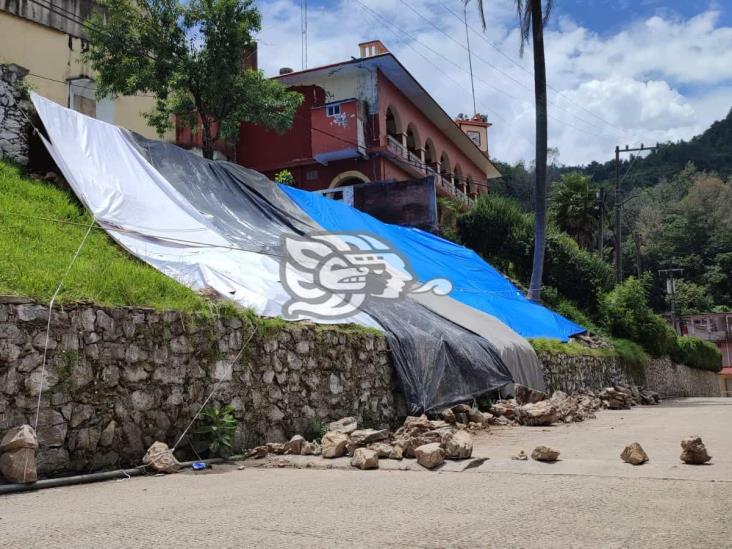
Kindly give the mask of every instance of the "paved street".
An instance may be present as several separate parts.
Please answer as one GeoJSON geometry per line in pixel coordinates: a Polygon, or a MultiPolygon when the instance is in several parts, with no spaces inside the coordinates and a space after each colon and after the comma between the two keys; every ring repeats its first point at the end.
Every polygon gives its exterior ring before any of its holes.
{"type": "Polygon", "coordinates": [[[687,399],[629,411],[602,411],[593,422],[548,428],[496,429],[476,440],[476,455],[492,458],[479,468],[459,473],[438,472],[283,469],[244,469],[222,466],[206,474],[186,473],[164,477],[138,478],[22,494],[0,498],[0,545],[12,547],[138,547],[144,545],[207,547],[380,547],[732,547],[732,399],[687,399]],[[684,466],[678,461],[680,437],[690,434],[700,434],[714,458],[709,466],[684,466]],[[553,465],[512,461],[509,456],[523,448],[528,452],[542,442],[561,449],[563,461],[553,465]],[[617,458],[624,444],[638,440],[650,454],[651,462],[639,468],[624,464],[617,458]]]}

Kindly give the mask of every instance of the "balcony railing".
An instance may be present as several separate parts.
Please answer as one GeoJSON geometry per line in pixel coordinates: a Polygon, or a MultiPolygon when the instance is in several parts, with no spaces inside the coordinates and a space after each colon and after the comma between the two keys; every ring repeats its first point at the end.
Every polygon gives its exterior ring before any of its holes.
{"type": "Polygon", "coordinates": [[[420,157],[410,151],[401,143],[391,135],[387,135],[387,149],[398,157],[406,161],[414,167],[421,171],[426,175],[435,177],[436,185],[461,202],[469,206],[474,205],[474,200],[463,191],[455,186],[452,182],[444,177],[422,161],[420,157]]]}

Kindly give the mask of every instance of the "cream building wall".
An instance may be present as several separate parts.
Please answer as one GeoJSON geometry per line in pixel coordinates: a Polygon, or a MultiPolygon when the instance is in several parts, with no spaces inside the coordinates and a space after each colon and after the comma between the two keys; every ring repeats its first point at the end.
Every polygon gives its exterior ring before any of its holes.
{"type": "MultiPolygon", "coordinates": [[[[30,71],[27,80],[35,92],[68,108],[74,93],[94,99],[94,83],[89,78],[93,72],[90,67],[80,61],[82,48],[88,46],[85,40],[61,31],[0,10],[0,63],[14,63],[22,66],[30,71]]],[[[112,100],[106,100],[97,104],[97,117],[152,138],[159,138],[154,129],[147,125],[142,113],[152,110],[154,103],[153,96],[122,96],[112,100]]],[[[174,141],[174,129],[163,137],[167,140],[174,141]]]]}

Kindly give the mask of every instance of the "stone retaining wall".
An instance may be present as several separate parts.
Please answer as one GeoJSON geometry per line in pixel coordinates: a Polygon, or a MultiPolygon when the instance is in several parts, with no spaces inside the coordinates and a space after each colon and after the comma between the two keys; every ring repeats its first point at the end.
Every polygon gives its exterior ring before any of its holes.
{"type": "Polygon", "coordinates": [[[544,371],[544,378],[551,391],[560,390],[570,393],[580,389],[587,389],[598,391],[615,383],[624,384],[635,384],[657,392],[663,397],[716,397],[721,395],[717,373],[694,369],[674,363],[669,358],[653,359],[643,370],[629,371],[622,367],[615,358],[556,354],[542,352],[538,353],[544,371]]]}
{"type": "Polygon", "coordinates": [[[645,370],[646,387],[657,392],[664,397],[720,397],[721,395],[718,373],[704,370],[693,369],[683,365],[675,364],[666,358],[653,360],[645,370]]]}
{"type": "MultiPolygon", "coordinates": [[[[139,464],[145,449],[157,439],[173,445],[217,380],[223,380],[213,402],[233,405],[238,423],[234,448],[250,447],[265,441],[277,441],[346,415],[354,415],[367,425],[379,426],[392,422],[397,415],[390,355],[384,337],[376,332],[353,328],[331,328],[302,323],[260,326],[231,370],[228,366],[253,332],[251,324],[232,313],[203,321],[185,314],[128,308],[106,308],[80,303],[54,310],[38,430],[40,471],[45,475],[63,470],[87,471],[139,464]]],[[[8,298],[0,301],[0,431],[34,420],[48,311],[45,306],[8,298]]]]}
{"type": "Polygon", "coordinates": [[[638,383],[622,369],[614,358],[606,357],[580,356],[539,352],[538,356],[544,371],[544,377],[547,387],[551,391],[560,390],[569,393],[582,389],[589,389],[597,392],[615,383],[626,384],[631,382],[638,383]]]}
{"type": "Polygon", "coordinates": [[[0,64],[0,159],[5,158],[24,166],[28,163],[29,131],[29,126],[26,119],[20,109],[30,112],[28,103],[24,98],[24,93],[19,85],[29,71],[15,64],[0,64]]]}

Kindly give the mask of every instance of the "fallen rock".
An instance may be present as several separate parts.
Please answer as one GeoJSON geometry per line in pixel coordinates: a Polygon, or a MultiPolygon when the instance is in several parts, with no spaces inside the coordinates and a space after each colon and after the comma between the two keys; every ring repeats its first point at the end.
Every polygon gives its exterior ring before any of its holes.
{"type": "Polygon", "coordinates": [[[32,483],[37,481],[36,451],[34,448],[20,447],[4,452],[0,457],[0,473],[8,482],[15,483],[32,483]]]}
{"type": "Polygon", "coordinates": [[[355,431],[350,434],[346,449],[347,455],[352,456],[357,448],[366,446],[371,443],[387,439],[390,434],[389,430],[360,429],[355,431]]]}
{"type": "Polygon", "coordinates": [[[620,455],[621,459],[625,462],[634,465],[640,465],[648,461],[649,459],[646,453],[638,442],[635,442],[625,447],[625,448],[620,455]]]}
{"type": "Polygon", "coordinates": [[[576,399],[568,395],[562,391],[555,391],[549,401],[553,406],[555,413],[555,421],[561,421],[566,423],[570,423],[576,420],[582,420],[582,418],[578,417],[578,411],[579,407],[576,399]]]}
{"type": "Polygon", "coordinates": [[[490,413],[495,416],[504,417],[508,419],[513,419],[515,416],[515,409],[518,406],[510,401],[501,401],[492,405],[490,409],[490,413]]]}
{"type": "Polygon", "coordinates": [[[476,423],[483,426],[485,419],[483,413],[479,409],[475,408],[471,408],[468,413],[468,417],[471,423],[476,423]]]}
{"type": "Polygon", "coordinates": [[[517,460],[524,461],[528,460],[528,456],[522,449],[518,454],[511,457],[512,460],[517,460]]]}
{"type": "Polygon", "coordinates": [[[472,437],[466,431],[460,430],[452,433],[444,433],[441,443],[445,451],[445,458],[450,459],[464,459],[472,457],[473,445],[472,437]]]}
{"type": "Polygon", "coordinates": [[[641,405],[657,405],[660,401],[660,396],[657,392],[653,391],[643,388],[639,389],[640,401],[641,405]]]}
{"type": "Polygon", "coordinates": [[[680,457],[683,462],[687,464],[701,465],[711,460],[711,456],[707,452],[700,436],[691,436],[686,439],[681,441],[682,453],[680,457]]]}
{"type": "Polygon", "coordinates": [[[546,446],[540,445],[535,448],[532,452],[531,456],[533,460],[544,462],[554,462],[559,458],[560,452],[546,446]]]}
{"type": "Polygon", "coordinates": [[[432,469],[444,463],[445,452],[441,447],[439,443],[430,443],[417,447],[414,452],[416,458],[419,464],[428,469],[432,469]]]}
{"type": "Polygon", "coordinates": [[[285,453],[285,444],[283,443],[267,443],[266,445],[269,452],[270,453],[280,455],[285,453]]]}
{"type": "Polygon", "coordinates": [[[302,450],[303,444],[307,441],[300,435],[294,435],[286,444],[285,442],[283,449],[285,454],[300,455],[302,450]]]}
{"type": "Polygon", "coordinates": [[[357,430],[357,419],[354,417],[345,417],[339,420],[329,423],[328,427],[329,431],[346,434],[349,434],[357,430]]]}
{"type": "Polygon", "coordinates": [[[404,447],[399,443],[395,443],[392,447],[392,449],[388,457],[390,459],[398,460],[402,460],[404,456],[404,447]]]}
{"type": "Polygon", "coordinates": [[[322,457],[330,459],[341,457],[346,453],[346,448],[349,438],[346,434],[333,431],[329,431],[321,438],[322,457]]]}
{"type": "Polygon", "coordinates": [[[267,445],[263,445],[250,449],[248,453],[248,457],[255,459],[263,459],[268,455],[269,451],[267,445]]]}
{"type": "Polygon", "coordinates": [[[536,390],[520,384],[514,384],[514,397],[518,405],[533,404],[545,400],[547,397],[546,393],[536,390]]]}
{"type": "Polygon", "coordinates": [[[301,455],[318,455],[321,453],[321,449],[320,445],[316,442],[305,442],[302,446],[301,451],[301,455]]]}
{"type": "Polygon", "coordinates": [[[157,441],[151,445],[143,457],[142,462],[154,471],[162,473],[176,473],[180,468],[180,464],[173,454],[172,450],[163,442],[157,441]]]}
{"type": "Polygon", "coordinates": [[[630,409],[631,405],[632,395],[629,391],[627,392],[617,388],[609,387],[600,392],[599,397],[602,401],[604,406],[610,409],[630,409]]]}
{"type": "Polygon", "coordinates": [[[351,460],[351,465],[362,470],[375,469],[379,468],[379,457],[376,451],[368,448],[357,448],[355,451],[351,460]]]}
{"type": "Polygon", "coordinates": [[[403,423],[403,427],[404,431],[410,434],[421,431],[427,431],[432,429],[432,424],[425,414],[418,417],[412,416],[408,416],[403,423]]]}
{"type": "Polygon", "coordinates": [[[543,426],[550,425],[556,421],[557,414],[552,402],[546,400],[531,404],[527,404],[516,409],[516,418],[520,424],[530,426],[543,426]]]}
{"type": "Polygon", "coordinates": [[[369,445],[368,448],[376,452],[379,458],[389,458],[393,451],[393,447],[389,444],[382,442],[377,442],[369,445]]]}
{"type": "Polygon", "coordinates": [[[34,428],[26,424],[11,429],[7,432],[0,442],[0,454],[9,451],[24,448],[36,450],[38,447],[37,437],[34,428]]]}
{"type": "Polygon", "coordinates": [[[442,420],[450,424],[454,424],[456,420],[454,412],[450,409],[449,408],[444,410],[440,413],[440,418],[441,416],[442,420]]]}
{"type": "Polygon", "coordinates": [[[464,403],[463,403],[456,405],[451,408],[452,412],[455,414],[465,413],[466,414],[470,412],[471,408],[470,406],[464,403]]]}

